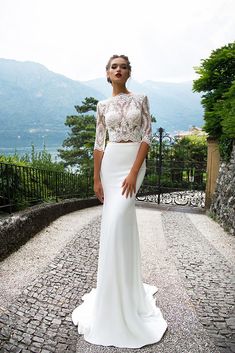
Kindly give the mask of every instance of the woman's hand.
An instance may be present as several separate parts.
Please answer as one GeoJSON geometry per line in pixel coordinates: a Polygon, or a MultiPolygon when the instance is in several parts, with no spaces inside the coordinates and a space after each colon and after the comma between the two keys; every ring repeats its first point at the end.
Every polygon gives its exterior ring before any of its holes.
{"type": "Polygon", "coordinates": [[[96,180],[94,180],[94,191],[97,197],[101,202],[102,204],[104,201],[104,196],[102,184],[100,179],[96,180]]]}
{"type": "Polygon", "coordinates": [[[124,180],[122,184],[123,189],[122,194],[122,195],[126,193],[126,198],[130,195],[131,198],[132,196],[132,194],[136,192],[136,186],[137,174],[133,172],[130,172],[126,178],[124,180]]]}

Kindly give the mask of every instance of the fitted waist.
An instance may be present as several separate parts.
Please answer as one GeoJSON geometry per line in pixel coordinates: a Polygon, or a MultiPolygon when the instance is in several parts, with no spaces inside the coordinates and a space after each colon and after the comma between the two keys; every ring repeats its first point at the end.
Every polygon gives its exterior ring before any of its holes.
{"type": "Polygon", "coordinates": [[[116,144],[119,145],[140,145],[141,142],[139,141],[109,141],[108,140],[107,145],[109,144],[116,145],[116,144]]]}
{"type": "MultiPolygon", "coordinates": [[[[140,142],[131,142],[127,143],[115,142],[112,141],[107,143],[102,160],[102,168],[104,168],[114,172],[114,171],[118,173],[122,171],[127,174],[133,165],[136,159],[140,145],[140,142]]],[[[143,168],[145,165],[145,160],[143,163],[143,168]]]]}

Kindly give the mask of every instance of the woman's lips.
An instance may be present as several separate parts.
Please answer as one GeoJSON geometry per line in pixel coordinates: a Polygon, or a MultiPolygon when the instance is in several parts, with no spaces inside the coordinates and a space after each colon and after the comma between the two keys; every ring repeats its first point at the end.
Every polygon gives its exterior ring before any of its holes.
{"type": "Polygon", "coordinates": [[[114,75],[117,77],[122,77],[122,75],[118,73],[119,74],[114,75]]]}

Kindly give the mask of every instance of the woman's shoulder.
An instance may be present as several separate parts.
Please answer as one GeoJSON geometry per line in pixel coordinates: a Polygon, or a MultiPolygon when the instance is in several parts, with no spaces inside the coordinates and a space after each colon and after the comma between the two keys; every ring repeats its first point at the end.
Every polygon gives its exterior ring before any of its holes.
{"type": "Polygon", "coordinates": [[[142,104],[147,101],[148,103],[148,97],[146,93],[133,93],[133,97],[134,99],[142,104]]]}
{"type": "Polygon", "coordinates": [[[109,101],[109,98],[104,99],[100,100],[99,100],[97,104],[97,105],[101,107],[106,105],[109,101]]]}
{"type": "Polygon", "coordinates": [[[99,112],[103,114],[105,110],[108,103],[108,99],[101,99],[103,100],[99,100],[97,104],[97,109],[99,112]]]}
{"type": "Polygon", "coordinates": [[[138,98],[143,100],[144,99],[148,98],[146,93],[135,93],[135,96],[138,98]]]}

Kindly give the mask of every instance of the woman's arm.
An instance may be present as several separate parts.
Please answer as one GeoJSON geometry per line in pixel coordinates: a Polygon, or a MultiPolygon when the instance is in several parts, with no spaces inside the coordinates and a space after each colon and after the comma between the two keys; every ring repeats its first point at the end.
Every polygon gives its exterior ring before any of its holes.
{"type": "Polygon", "coordinates": [[[143,162],[147,155],[149,149],[149,145],[145,142],[141,142],[135,161],[128,175],[124,180],[122,184],[123,189],[122,191],[122,195],[126,193],[126,199],[130,194],[130,198],[133,195],[131,194],[136,193],[136,182],[139,170],[143,162]]]}
{"type": "Polygon", "coordinates": [[[135,160],[131,169],[128,175],[125,179],[122,184],[123,189],[122,191],[122,195],[126,193],[126,197],[130,196],[131,198],[133,193],[136,193],[136,182],[139,170],[143,162],[147,155],[149,148],[151,144],[152,133],[151,118],[150,112],[149,103],[147,96],[144,96],[142,107],[142,124],[141,122],[142,138],[141,143],[135,160]]]}
{"type": "Polygon", "coordinates": [[[96,134],[94,148],[93,154],[94,160],[94,191],[98,199],[103,203],[104,199],[103,187],[102,186],[100,176],[101,162],[103,157],[105,145],[106,131],[106,126],[104,117],[100,108],[100,104],[98,102],[97,106],[96,115],[96,134]]]}
{"type": "Polygon", "coordinates": [[[100,173],[101,163],[103,157],[103,153],[105,152],[95,149],[93,154],[94,158],[94,191],[98,199],[103,203],[104,199],[104,196],[103,189],[100,177],[100,173]]]}

